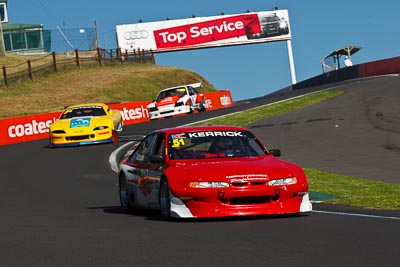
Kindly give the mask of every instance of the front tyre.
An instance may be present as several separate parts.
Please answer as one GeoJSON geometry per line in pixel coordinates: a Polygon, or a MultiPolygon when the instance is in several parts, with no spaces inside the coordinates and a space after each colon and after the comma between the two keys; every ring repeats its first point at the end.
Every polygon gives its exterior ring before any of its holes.
{"type": "Polygon", "coordinates": [[[121,120],[117,125],[116,130],[117,131],[119,132],[123,130],[123,124],[121,120]]]}
{"type": "Polygon", "coordinates": [[[194,105],[190,99],[188,105],[189,103],[189,112],[186,113],[189,114],[193,113],[195,109],[194,105]]]}
{"type": "Polygon", "coordinates": [[[159,200],[160,204],[161,214],[164,218],[169,219],[171,218],[171,193],[169,187],[168,180],[165,178],[164,177],[161,181],[160,188],[159,200]]]}

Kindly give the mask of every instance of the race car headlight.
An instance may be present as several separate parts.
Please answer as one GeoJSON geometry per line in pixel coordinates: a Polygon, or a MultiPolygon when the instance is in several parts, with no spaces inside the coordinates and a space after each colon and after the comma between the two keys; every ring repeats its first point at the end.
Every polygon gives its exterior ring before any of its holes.
{"type": "Polygon", "coordinates": [[[190,182],[189,185],[190,188],[224,188],[229,187],[229,184],[225,182],[190,182]]]}
{"type": "Polygon", "coordinates": [[[109,128],[108,126],[101,126],[94,128],[93,131],[102,130],[109,128]]]}
{"type": "Polygon", "coordinates": [[[297,183],[297,179],[294,177],[290,178],[285,178],[270,180],[268,183],[269,186],[277,186],[288,185],[295,184],[297,183]]]}
{"type": "Polygon", "coordinates": [[[182,102],[177,102],[175,105],[175,107],[183,106],[185,104],[182,102]]]}

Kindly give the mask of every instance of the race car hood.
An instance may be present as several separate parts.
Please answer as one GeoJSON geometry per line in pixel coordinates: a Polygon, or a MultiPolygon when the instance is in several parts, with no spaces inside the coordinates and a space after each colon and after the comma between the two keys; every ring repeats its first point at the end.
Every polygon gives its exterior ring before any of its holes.
{"type": "Polygon", "coordinates": [[[155,104],[157,108],[158,107],[168,105],[174,104],[182,97],[176,96],[169,96],[171,97],[162,98],[164,99],[157,100],[155,104]]]}
{"type": "Polygon", "coordinates": [[[261,157],[256,157],[245,159],[230,159],[214,161],[207,160],[195,162],[192,161],[178,162],[174,164],[173,169],[176,175],[190,179],[205,181],[217,181],[230,180],[230,182],[258,182],[266,181],[277,178],[283,178],[296,176],[299,167],[294,164],[286,162],[271,156],[265,156],[261,157]]]}
{"type": "Polygon", "coordinates": [[[78,117],[76,118],[66,119],[62,119],[58,120],[51,125],[51,130],[58,129],[63,129],[63,130],[79,128],[83,127],[94,128],[100,126],[105,126],[109,124],[105,118],[103,117],[78,117]]]}

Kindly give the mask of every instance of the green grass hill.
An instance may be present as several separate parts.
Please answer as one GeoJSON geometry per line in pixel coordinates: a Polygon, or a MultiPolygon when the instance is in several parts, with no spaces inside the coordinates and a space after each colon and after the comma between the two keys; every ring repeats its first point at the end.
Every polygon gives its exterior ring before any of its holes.
{"type": "MultiPolygon", "coordinates": [[[[202,82],[204,86],[203,92],[215,91],[215,87],[200,75],[189,70],[176,67],[129,63],[110,66],[84,67],[66,71],[61,71],[42,77],[36,77],[32,80],[21,81],[7,87],[0,85],[0,118],[12,117],[57,111],[61,110],[67,105],[94,102],[114,102],[149,101],[155,98],[158,92],[162,89],[183,84],[202,82]]],[[[5,57],[0,57],[0,64],[4,66],[13,66],[27,62],[27,58],[35,56],[6,55],[5,57]]]]}

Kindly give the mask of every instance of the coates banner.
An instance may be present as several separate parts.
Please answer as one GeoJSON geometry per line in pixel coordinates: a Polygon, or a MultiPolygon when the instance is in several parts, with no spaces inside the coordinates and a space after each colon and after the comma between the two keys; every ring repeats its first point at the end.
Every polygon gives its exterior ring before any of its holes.
{"type": "Polygon", "coordinates": [[[192,18],[143,23],[118,25],[116,27],[118,47],[124,50],[151,50],[154,52],[160,52],[176,50],[235,45],[251,43],[279,41],[291,39],[291,35],[288,12],[287,10],[274,10],[239,14],[192,18]]]}
{"type": "MultiPolygon", "coordinates": [[[[57,120],[61,113],[61,111],[55,112],[10,118],[0,119],[0,146],[35,140],[44,139],[49,137],[49,128],[52,123],[57,120]]],[[[137,102],[129,102],[118,104],[109,104],[111,108],[117,110],[121,113],[125,126],[127,125],[150,121],[147,106],[150,102],[146,101],[139,101],[137,102]]],[[[204,93],[207,109],[208,110],[218,109],[231,106],[233,105],[231,94],[229,90],[220,90],[222,91],[204,93]]]]}

